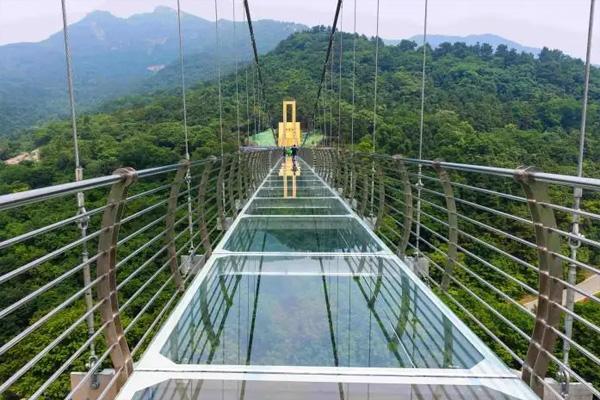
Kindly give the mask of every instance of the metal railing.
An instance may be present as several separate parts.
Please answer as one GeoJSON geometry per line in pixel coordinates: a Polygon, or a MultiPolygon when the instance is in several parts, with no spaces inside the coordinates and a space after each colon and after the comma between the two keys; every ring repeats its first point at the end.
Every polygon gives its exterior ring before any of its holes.
{"type": "MultiPolygon", "coordinates": [[[[210,255],[214,246],[279,155],[270,151],[255,151],[143,170],[121,169],[109,176],[0,196],[0,223],[5,237],[0,237],[0,323],[0,397],[72,398],[95,389],[94,397],[111,399],[132,372],[133,360],[139,357],[193,276],[210,255]],[[84,191],[90,210],[73,217],[76,193],[84,191]],[[88,234],[81,238],[77,225],[86,222],[88,234]],[[69,372],[83,371],[76,380],[69,382],[69,372]],[[84,246],[93,251],[83,260],[81,254],[84,246]],[[111,367],[115,372],[106,376],[100,372],[111,367]]],[[[302,150],[302,156],[370,224],[378,235],[509,365],[520,370],[523,378],[539,395],[552,394],[566,398],[576,384],[600,399],[600,265],[600,213],[600,180],[544,173],[528,168],[507,169],[322,149],[302,150]],[[579,188],[583,193],[581,209],[570,205],[572,191],[579,188]],[[579,216],[580,234],[575,236],[570,228],[574,215],[579,216]],[[567,276],[575,270],[575,282],[567,276]],[[576,259],[569,250],[576,247],[576,259]]]]}
{"type": "Polygon", "coordinates": [[[564,399],[576,389],[600,399],[600,223],[600,180],[540,172],[526,167],[511,169],[414,159],[404,157],[355,153],[331,148],[305,150],[303,156],[340,194],[392,249],[510,366],[520,371],[523,380],[541,397],[554,395],[564,399]],[[581,208],[574,208],[571,203],[574,188],[583,191],[581,208]],[[580,224],[579,235],[572,234],[573,216],[577,216],[580,224]],[[572,258],[571,248],[579,249],[572,258]],[[577,279],[568,279],[569,272],[577,279]]]}
{"type": "Polygon", "coordinates": [[[124,383],[133,370],[133,362],[142,352],[191,279],[209,256],[226,229],[269,170],[276,159],[271,151],[248,151],[225,156],[137,171],[130,168],[120,168],[113,175],[0,196],[0,222],[7,237],[0,237],[0,322],[0,398],[72,398],[93,390],[97,398],[112,397],[124,383]],[[84,192],[91,210],[73,216],[75,194],[84,192]],[[77,225],[87,224],[87,235],[81,238],[77,225]],[[68,375],[74,371],[83,371],[74,382],[68,375]],[[81,253],[84,245],[92,252],[82,260],[81,253]],[[107,367],[115,371],[107,377],[99,375],[107,367]]]}

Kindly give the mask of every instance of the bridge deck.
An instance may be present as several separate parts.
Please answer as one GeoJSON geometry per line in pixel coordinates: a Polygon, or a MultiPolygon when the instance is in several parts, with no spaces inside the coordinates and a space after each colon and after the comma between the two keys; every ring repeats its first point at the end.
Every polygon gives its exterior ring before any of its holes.
{"type": "Polygon", "coordinates": [[[242,211],[138,363],[134,374],[121,392],[119,399],[266,399],[367,399],[414,398],[425,399],[536,399],[526,385],[493,354],[385,245],[334,191],[304,162],[300,161],[301,172],[294,185],[283,181],[281,162],[274,168],[242,211]]]}

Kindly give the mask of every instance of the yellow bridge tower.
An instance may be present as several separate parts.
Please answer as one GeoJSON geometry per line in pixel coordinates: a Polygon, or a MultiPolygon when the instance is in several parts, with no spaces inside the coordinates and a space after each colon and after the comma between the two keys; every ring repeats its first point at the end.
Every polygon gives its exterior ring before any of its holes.
{"type": "Polygon", "coordinates": [[[278,128],[278,147],[290,147],[294,145],[301,146],[301,132],[300,123],[296,121],[296,100],[290,101],[283,101],[283,122],[280,122],[278,128]],[[291,108],[291,121],[288,121],[288,113],[291,108]]]}

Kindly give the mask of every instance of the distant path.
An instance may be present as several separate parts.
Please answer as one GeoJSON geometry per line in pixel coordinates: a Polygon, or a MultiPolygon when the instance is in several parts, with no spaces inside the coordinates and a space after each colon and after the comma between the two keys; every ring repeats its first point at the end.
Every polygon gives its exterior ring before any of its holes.
{"type": "Polygon", "coordinates": [[[272,132],[270,129],[258,133],[254,135],[249,136],[249,144],[252,145],[262,147],[272,147],[276,145],[273,136],[272,132]]]}
{"type": "MultiPolygon", "coordinates": [[[[271,130],[270,129],[258,133],[254,135],[249,136],[249,146],[267,147],[271,147],[276,146],[273,137],[271,130]]],[[[304,144],[305,147],[311,147],[319,144],[324,137],[321,133],[311,133],[304,144]]],[[[306,132],[303,132],[303,135],[306,135],[306,132]]]]}
{"type": "MultiPolygon", "coordinates": [[[[600,275],[594,275],[576,285],[577,288],[588,293],[593,294],[600,292],[600,275]]],[[[537,298],[522,304],[529,310],[533,312],[537,304],[537,298]]],[[[587,297],[578,292],[574,292],[574,296],[575,302],[579,302],[585,300],[587,297]]],[[[566,301],[566,296],[567,292],[566,288],[563,292],[563,305],[566,301]]]]}

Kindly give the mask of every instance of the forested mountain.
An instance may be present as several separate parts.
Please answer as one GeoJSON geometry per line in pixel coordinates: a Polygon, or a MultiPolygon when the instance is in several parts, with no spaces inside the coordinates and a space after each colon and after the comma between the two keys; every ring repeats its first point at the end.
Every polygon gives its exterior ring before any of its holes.
{"type": "MultiPolygon", "coordinates": [[[[489,44],[470,45],[455,43],[427,49],[427,69],[424,135],[424,158],[510,167],[533,165],[548,172],[571,173],[575,171],[583,76],[583,62],[555,50],[542,49],[538,57],[499,46],[495,49],[489,44]]],[[[121,166],[142,168],[175,162],[184,155],[181,96],[175,90],[151,97],[147,96],[128,97],[112,103],[102,113],[79,115],[80,150],[86,177],[107,174],[121,166]]],[[[378,152],[416,156],[419,126],[422,50],[415,42],[403,41],[393,47],[380,43],[376,141],[378,152]]],[[[298,115],[305,128],[311,116],[329,33],[323,26],[308,31],[295,33],[261,59],[267,100],[274,123],[281,118],[280,102],[288,97],[298,100],[298,115]]],[[[72,180],[74,164],[69,120],[51,122],[27,136],[0,145],[0,156],[4,159],[24,150],[40,149],[41,161],[0,166],[0,194],[72,180]]],[[[257,100],[252,67],[241,69],[237,81],[232,73],[222,78],[225,151],[235,150],[238,126],[243,137],[264,128],[267,114],[257,100]],[[236,85],[240,91],[240,125],[236,120],[236,85]],[[264,123],[257,127],[258,115],[264,123]]],[[[333,79],[328,75],[323,98],[326,113],[319,109],[315,125],[321,132],[339,134],[347,145],[351,138],[352,93],[352,35],[344,34],[341,86],[339,79],[339,41],[334,47],[333,79]],[[338,95],[341,87],[341,126],[338,126],[338,95]]],[[[219,152],[218,90],[215,82],[202,82],[188,91],[188,115],[190,146],[194,160],[219,152]]],[[[359,36],[356,40],[356,107],[353,133],[356,148],[370,151],[373,125],[375,39],[359,36]]],[[[592,68],[585,175],[600,177],[600,70],[592,68]]],[[[56,298],[40,297],[5,318],[0,343],[4,342],[51,308],[56,298]]],[[[0,237],[10,237],[31,230],[31,220],[46,214],[46,210],[32,208],[16,215],[3,214],[0,223],[0,237]]],[[[50,241],[20,245],[18,254],[0,255],[0,272],[6,272],[27,261],[30,254],[44,254],[54,247],[50,241]]],[[[25,363],[38,348],[33,344],[0,361],[0,380],[25,363]]],[[[0,294],[0,308],[5,308],[35,283],[23,274],[23,281],[15,281],[10,289],[0,294]]],[[[36,282],[45,282],[64,266],[56,265],[54,269],[36,269],[36,282]]],[[[54,212],[66,217],[75,213],[75,201],[58,204],[54,212]]],[[[49,372],[61,364],[58,356],[36,367],[49,372]]],[[[589,368],[583,377],[598,385],[600,378],[598,371],[589,368]]],[[[32,394],[26,382],[16,388],[16,399],[32,394]]],[[[599,315],[597,304],[581,304],[594,319],[599,315]]],[[[579,343],[596,339],[584,331],[577,331],[579,343]]],[[[504,282],[516,299],[523,295],[522,290],[504,282]]],[[[573,354],[573,363],[584,363],[586,358],[573,354]]],[[[89,207],[101,207],[103,199],[96,199],[89,207]]],[[[68,386],[67,381],[61,381],[63,392],[68,386]]],[[[515,332],[501,332],[508,337],[515,332]]],[[[33,373],[31,380],[41,379],[33,373]]]]}
{"type": "MultiPolygon", "coordinates": [[[[95,11],[71,26],[69,31],[74,65],[74,71],[77,105],[82,110],[88,110],[104,101],[125,95],[175,87],[178,83],[178,44],[176,11],[166,7],[160,7],[151,13],[134,15],[126,19],[116,17],[105,11],[95,11]]],[[[67,106],[64,49],[62,32],[58,32],[40,43],[17,43],[0,47],[0,136],[45,120],[66,115],[67,106]]],[[[215,74],[215,23],[186,13],[182,14],[182,30],[187,61],[186,70],[190,83],[213,78],[215,74]]],[[[245,22],[237,22],[235,42],[233,37],[234,25],[232,21],[219,20],[220,48],[226,72],[233,64],[232,54],[237,54],[239,61],[244,62],[250,58],[251,52],[248,31],[245,22]]],[[[301,25],[268,20],[255,21],[255,32],[261,53],[271,50],[282,40],[294,32],[306,28],[301,25]]]]}
{"type": "MultiPolygon", "coordinates": [[[[527,46],[521,44],[497,35],[487,33],[489,34],[475,34],[463,36],[458,36],[435,34],[427,34],[427,41],[432,48],[436,48],[443,43],[454,43],[461,42],[471,46],[479,43],[482,44],[486,43],[495,48],[500,45],[504,45],[510,49],[514,49],[518,52],[524,52],[536,55],[540,53],[541,49],[527,46]]],[[[422,35],[415,35],[407,39],[421,44],[423,40],[422,35]]],[[[385,43],[394,45],[397,44],[402,40],[386,40],[385,43]]]]}
{"type": "MultiPolygon", "coordinates": [[[[499,45],[495,51],[489,44],[469,46],[463,43],[445,44],[428,51],[425,128],[426,157],[511,166],[524,163],[536,165],[550,171],[572,172],[575,164],[583,79],[583,63],[556,50],[543,49],[538,57],[499,45]]],[[[177,89],[157,96],[131,96],[108,105],[105,113],[80,115],[80,132],[85,162],[92,175],[109,173],[115,167],[124,164],[142,167],[175,159],[181,154],[181,101],[177,89]],[[146,146],[170,156],[163,158],[151,158],[146,164],[120,155],[135,152],[130,143],[146,146]]],[[[415,154],[420,104],[421,51],[413,41],[402,41],[397,45],[380,47],[377,147],[389,153],[415,154]]],[[[311,115],[328,34],[326,29],[319,27],[306,32],[296,33],[262,58],[268,103],[274,123],[280,119],[280,100],[290,97],[297,98],[299,119],[305,124],[311,115]]],[[[47,167],[52,171],[62,171],[71,159],[69,123],[65,120],[49,124],[15,141],[5,141],[0,148],[0,156],[5,159],[21,151],[41,147],[42,161],[34,166],[3,167],[5,170],[47,167]]],[[[373,114],[374,40],[361,36],[357,40],[355,139],[368,141],[371,134],[373,114]]],[[[209,81],[189,90],[189,120],[192,132],[193,148],[206,152],[207,142],[215,149],[217,118],[216,84],[209,81]]],[[[593,67],[590,92],[589,141],[586,170],[592,172],[599,158],[596,144],[600,133],[600,70],[593,67]]],[[[239,80],[242,133],[255,131],[254,120],[257,113],[255,70],[240,68],[239,80]]],[[[351,122],[352,53],[347,49],[343,56],[342,78],[341,129],[344,139],[348,141],[351,122]]],[[[223,78],[225,133],[235,135],[235,77],[230,75],[223,78]]],[[[334,56],[334,88],[332,93],[329,73],[323,98],[327,109],[333,108],[332,130],[337,133],[338,63],[337,44],[334,56]]],[[[2,179],[4,193],[19,183],[21,179],[2,179]]],[[[346,49],[351,48],[352,36],[344,33],[346,49]]],[[[322,113],[318,113],[317,127],[322,125],[322,113]]],[[[46,184],[56,180],[48,177],[46,184]]]]}

